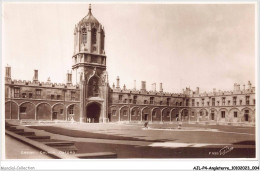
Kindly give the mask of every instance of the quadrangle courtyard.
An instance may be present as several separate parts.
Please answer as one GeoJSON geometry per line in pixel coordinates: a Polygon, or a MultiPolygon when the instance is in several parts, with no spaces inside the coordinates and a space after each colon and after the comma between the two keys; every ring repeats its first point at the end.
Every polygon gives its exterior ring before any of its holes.
{"type": "MultiPolygon", "coordinates": [[[[143,124],[133,123],[78,123],[41,122],[34,122],[28,123],[11,120],[7,123],[14,123],[26,129],[33,131],[38,135],[47,135],[56,140],[75,142],[75,146],[78,150],[77,153],[111,152],[117,154],[117,158],[165,158],[169,159],[188,158],[255,158],[256,153],[255,138],[255,127],[230,126],[226,125],[207,125],[183,123],[181,129],[178,129],[177,123],[167,124],[148,124],[148,128],[144,128],[143,124]]],[[[10,148],[6,142],[6,149],[10,148]]]]}

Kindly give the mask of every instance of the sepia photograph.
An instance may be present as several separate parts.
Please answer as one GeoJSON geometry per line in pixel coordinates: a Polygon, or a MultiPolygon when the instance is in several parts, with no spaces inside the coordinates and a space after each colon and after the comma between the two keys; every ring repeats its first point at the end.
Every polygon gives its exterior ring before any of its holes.
{"type": "MultiPolygon", "coordinates": [[[[120,159],[178,159],[210,159],[257,160],[257,131],[256,88],[257,82],[256,25],[257,3],[168,3],[159,1],[147,3],[118,3],[86,2],[78,3],[68,2],[36,3],[2,2],[2,126],[2,155],[5,160],[18,159],[108,159],[112,161],[120,159]]],[[[257,167],[248,169],[258,170],[257,167]]]]}

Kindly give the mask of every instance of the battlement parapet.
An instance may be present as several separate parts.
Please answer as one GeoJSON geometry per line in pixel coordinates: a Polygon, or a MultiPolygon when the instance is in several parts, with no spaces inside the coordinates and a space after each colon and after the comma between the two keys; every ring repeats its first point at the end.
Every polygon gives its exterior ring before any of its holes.
{"type": "Polygon", "coordinates": [[[13,84],[11,85],[17,86],[15,85],[20,86],[33,86],[37,87],[54,88],[59,88],[63,89],[66,88],[71,89],[75,89],[79,88],[79,85],[75,85],[69,84],[68,85],[63,83],[58,83],[44,82],[40,82],[36,81],[38,82],[23,80],[17,80],[15,79],[9,83],[13,84]]]}
{"type": "Polygon", "coordinates": [[[158,96],[173,97],[183,97],[187,96],[185,94],[177,93],[164,92],[154,91],[139,90],[133,89],[127,89],[115,88],[110,90],[113,92],[118,93],[123,93],[137,95],[149,95],[158,96]]]}
{"type": "Polygon", "coordinates": [[[240,95],[242,94],[246,95],[247,94],[255,93],[255,89],[253,87],[250,91],[250,89],[235,91],[223,91],[219,90],[218,92],[206,92],[198,94],[193,94],[188,97],[207,97],[222,96],[240,95]]]}

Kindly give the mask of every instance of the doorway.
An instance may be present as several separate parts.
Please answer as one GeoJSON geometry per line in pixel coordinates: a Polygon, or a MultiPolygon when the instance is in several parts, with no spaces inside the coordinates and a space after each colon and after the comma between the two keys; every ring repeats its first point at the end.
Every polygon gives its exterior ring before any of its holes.
{"type": "Polygon", "coordinates": [[[89,123],[99,123],[100,115],[100,113],[101,109],[100,104],[96,103],[92,103],[88,105],[86,111],[87,115],[86,113],[86,121],[89,123]]]}
{"type": "Polygon", "coordinates": [[[144,114],[144,120],[147,121],[148,121],[148,114],[144,114]]]}
{"type": "Polygon", "coordinates": [[[214,120],[214,112],[212,112],[211,115],[211,120],[214,120]]]}
{"type": "Polygon", "coordinates": [[[57,112],[53,112],[52,118],[53,117],[52,119],[55,120],[57,119],[57,112]]]}

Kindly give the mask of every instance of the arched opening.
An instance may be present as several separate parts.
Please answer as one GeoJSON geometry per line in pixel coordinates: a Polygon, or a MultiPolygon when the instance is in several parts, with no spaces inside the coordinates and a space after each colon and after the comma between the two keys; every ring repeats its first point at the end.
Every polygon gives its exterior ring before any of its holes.
{"type": "Polygon", "coordinates": [[[18,105],[15,103],[11,101],[9,101],[5,103],[5,119],[18,119],[18,105]]]}
{"type": "Polygon", "coordinates": [[[55,104],[52,109],[52,119],[55,120],[65,120],[65,118],[64,105],[62,104],[55,104]]]}
{"type": "Polygon", "coordinates": [[[96,37],[97,30],[94,28],[93,27],[92,32],[91,40],[93,44],[96,44],[96,40],[98,39],[96,39],[97,35],[96,37]]]}
{"type": "Polygon", "coordinates": [[[188,109],[183,109],[180,114],[179,119],[181,119],[183,121],[188,121],[189,119],[189,113],[188,109]]]}
{"type": "Polygon", "coordinates": [[[152,119],[150,119],[151,115],[150,117],[151,113],[150,115],[151,111],[151,109],[147,107],[146,107],[142,109],[142,121],[148,121],[152,119]]]}
{"type": "Polygon", "coordinates": [[[19,111],[20,115],[19,118],[22,119],[35,119],[35,105],[33,103],[29,102],[26,102],[22,103],[19,107],[19,111]]]}
{"type": "Polygon", "coordinates": [[[87,32],[86,28],[83,28],[82,31],[82,39],[84,44],[88,43],[87,42],[87,32]]]}
{"type": "Polygon", "coordinates": [[[127,121],[129,118],[129,107],[125,106],[123,106],[120,110],[120,120],[118,121],[127,121]]]}
{"type": "Polygon", "coordinates": [[[88,96],[91,97],[97,97],[99,94],[99,79],[97,77],[93,77],[89,80],[88,87],[88,96]]]}
{"type": "Polygon", "coordinates": [[[86,114],[87,112],[86,117],[87,119],[85,120],[89,123],[98,123],[100,118],[100,114],[101,108],[99,104],[97,103],[92,103],[88,105],[87,104],[86,114]]]}
{"type": "Polygon", "coordinates": [[[43,104],[39,104],[37,107],[37,119],[40,120],[51,120],[51,107],[50,105],[46,103],[41,103],[43,104]]]}
{"type": "Polygon", "coordinates": [[[139,107],[135,107],[131,109],[131,118],[130,116],[131,120],[132,121],[140,121],[141,120],[140,109],[139,107]]]}
{"type": "Polygon", "coordinates": [[[151,121],[161,121],[161,112],[159,108],[153,108],[152,111],[151,121]]]}

